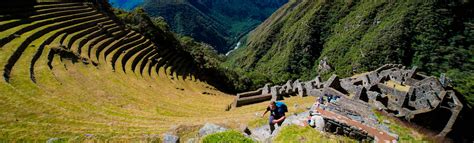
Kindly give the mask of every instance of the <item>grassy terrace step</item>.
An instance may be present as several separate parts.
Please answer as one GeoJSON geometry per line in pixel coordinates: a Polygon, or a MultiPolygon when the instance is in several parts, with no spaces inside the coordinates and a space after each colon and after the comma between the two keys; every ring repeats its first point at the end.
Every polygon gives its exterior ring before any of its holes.
{"type": "Polygon", "coordinates": [[[156,53],[157,51],[158,50],[154,47],[152,48],[143,49],[142,51],[141,51],[136,55],[131,58],[132,59],[133,59],[131,63],[131,71],[135,72],[135,70],[139,62],[144,59],[144,57],[148,54],[156,53]]]}
{"type": "Polygon", "coordinates": [[[140,76],[138,72],[136,72],[136,70],[137,66],[140,61],[144,60],[145,55],[149,54],[153,54],[157,53],[157,50],[155,49],[159,48],[152,44],[148,47],[138,52],[131,57],[130,58],[125,64],[125,70],[129,70],[130,72],[140,76]]]}
{"type": "Polygon", "coordinates": [[[149,60],[145,66],[144,71],[147,71],[147,74],[141,76],[145,78],[148,77],[149,79],[159,79],[158,76],[154,76],[156,77],[154,78],[153,75],[156,75],[151,72],[152,71],[154,70],[152,69],[158,68],[157,65],[157,59],[153,59],[149,60]]]}
{"type": "Polygon", "coordinates": [[[141,71],[142,73],[141,67],[142,63],[148,60],[147,58],[156,54],[158,54],[158,50],[156,49],[154,49],[149,52],[144,53],[140,54],[143,56],[140,56],[134,59],[134,62],[132,64],[132,68],[133,72],[139,75],[140,77],[141,75],[141,71]],[[136,70],[138,66],[141,66],[137,69],[139,69],[139,72],[136,71],[136,70]]]}
{"type": "Polygon", "coordinates": [[[97,24],[98,25],[104,23],[113,22],[107,17],[103,17],[107,19],[94,24],[96,25],[90,25],[89,27],[85,27],[85,28],[74,31],[71,31],[67,33],[67,37],[61,42],[61,45],[63,45],[68,49],[74,52],[77,49],[71,49],[74,42],[80,38],[97,30],[98,30],[97,24]]]}
{"type": "Polygon", "coordinates": [[[101,33],[98,33],[103,35],[98,36],[96,37],[100,37],[95,40],[92,40],[89,46],[89,47],[93,47],[94,46],[101,41],[107,38],[112,38],[113,36],[109,33],[106,31],[110,28],[118,27],[119,26],[116,23],[112,24],[108,26],[103,28],[99,28],[99,32],[101,33]]]}
{"type": "Polygon", "coordinates": [[[85,47],[89,48],[88,49],[87,53],[87,57],[93,60],[97,59],[98,54],[96,54],[104,48],[109,46],[110,45],[114,45],[116,42],[121,40],[122,39],[128,37],[126,36],[125,36],[119,39],[117,39],[113,37],[105,32],[100,36],[91,41],[89,45],[85,47]],[[97,57],[92,57],[92,55],[94,55],[97,57]],[[111,44],[112,43],[114,44],[111,44]]]}
{"type": "Polygon", "coordinates": [[[111,28],[106,31],[109,33],[111,33],[112,36],[114,32],[115,33],[124,29],[124,27],[119,25],[119,26],[111,28]]]}
{"type": "Polygon", "coordinates": [[[85,42],[86,44],[82,46],[79,47],[79,49],[85,49],[84,53],[82,50],[79,50],[81,54],[81,56],[83,52],[85,55],[84,57],[91,58],[92,52],[92,51],[97,43],[102,43],[105,39],[110,38],[103,32],[105,31],[99,30],[99,34],[98,32],[97,37],[91,38],[93,39],[87,40],[85,42]],[[82,48],[83,47],[85,48],[82,48]]]}
{"type": "MultiPolygon", "coordinates": [[[[79,53],[82,55],[83,51],[82,49],[85,47],[87,48],[85,49],[88,49],[88,46],[84,46],[85,45],[91,41],[92,39],[96,38],[102,34],[103,34],[103,32],[99,27],[99,29],[79,39],[77,45],[75,44],[73,44],[72,48],[74,52],[79,53]]],[[[89,53],[90,52],[86,51],[85,53],[89,53]]],[[[115,23],[109,23],[112,24],[117,24],[115,23]]]]}
{"type": "Polygon", "coordinates": [[[150,44],[148,39],[143,36],[141,36],[143,37],[139,40],[134,41],[121,46],[122,47],[117,48],[117,49],[110,53],[111,57],[111,59],[109,60],[107,60],[108,55],[105,55],[105,61],[110,61],[112,66],[112,69],[115,70],[115,65],[118,58],[126,52],[126,50],[128,50],[137,46],[145,44],[150,44]]]}
{"type": "MultiPolygon", "coordinates": [[[[124,61],[125,57],[122,60],[122,65],[124,65],[125,69],[125,71],[130,71],[132,73],[136,74],[134,68],[135,70],[136,63],[134,66],[133,61],[134,63],[136,59],[138,61],[143,58],[144,57],[139,55],[146,55],[141,53],[150,53],[154,51],[157,47],[153,44],[152,44],[147,47],[142,49],[131,55],[128,59],[124,61]]],[[[127,54],[131,54],[132,52],[128,53],[127,54]]],[[[127,56],[129,55],[125,55],[127,56]]]]}
{"type": "Polygon", "coordinates": [[[125,36],[130,30],[128,29],[122,29],[118,31],[112,33],[111,36],[116,39],[120,39],[120,38],[125,36]]]}
{"type": "Polygon", "coordinates": [[[152,60],[156,60],[153,58],[157,58],[159,57],[158,55],[159,51],[158,53],[153,53],[146,55],[147,56],[143,58],[139,64],[140,65],[139,72],[138,74],[140,74],[138,75],[144,78],[143,72],[146,71],[147,71],[148,65],[150,65],[151,61],[152,60]]]}
{"type": "Polygon", "coordinates": [[[148,69],[149,73],[149,75],[147,75],[151,78],[149,79],[161,79],[159,71],[160,68],[157,64],[156,62],[154,65],[150,65],[148,69]]]}
{"type": "Polygon", "coordinates": [[[77,51],[77,49],[72,49],[73,44],[77,41],[76,40],[80,39],[80,38],[85,36],[86,35],[98,30],[99,28],[95,25],[90,27],[74,33],[73,34],[69,34],[67,38],[66,39],[66,44],[64,44],[67,48],[73,51],[77,51]]]}
{"type": "Polygon", "coordinates": [[[134,31],[130,31],[126,36],[121,37],[118,39],[114,37],[108,38],[106,42],[108,44],[102,44],[94,47],[95,51],[93,51],[95,57],[91,57],[94,61],[99,62],[100,59],[105,59],[105,52],[111,52],[110,50],[116,49],[117,48],[128,42],[131,42],[128,40],[132,37],[138,37],[139,39],[139,34],[134,31]]]}
{"type": "MultiPolygon", "coordinates": [[[[30,78],[32,82],[37,83],[36,77],[35,74],[35,67],[37,62],[40,58],[42,56],[43,52],[44,51],[46,46],[50,43],[55,42],[53,41],[58,41],[57,39],[61,38],[66,35],[65,34],[59,33],[55,33],[55,35],[54,36],[50,36],[44,40],[43,41],[38,48],[35,54],[31,60],[30,65],[30,69],[29,67],[30,73],[30,78]]],[[[52,49],[51,48],[47,48],[47,50],[49,50],[48,54],[50,54],[52,49]]],[[[51,64],[47,64],[48,65],[50,65],[50,69],[52,68],[51,64]]],[[[48,61],[48,63],[52,62],[50,61],[48,61]]],[[[41,37],[38,39],[42,39],[41,37]]],[[[47,33],[46,35],[48,35],[47,33]]],[[[43,37],[45,37],[44,35],[43,37]]],[[[32,44],[34,44],[33,42],[32,44]]]]}
{"type": "Polygon", "coordinates": [[[115,60],[122,54],[126,51],[138,45],[148,41],[149,40],[145,37],[140,35],[138,40],[130,40],[133,38],[130,38],[123,42],[125,43],[116,48],[110,48],[106,50],[103,56],[105,61],[113,61],[115,58],[115,60]],[[110,60],[109,58],[111,57],[112,59],[110,60]]]}
{"type": "Polygon", "coordinates": [[[61,35],[61,39],[63,39],[67,36],[62,36],[64,35],[67,33],[71,33],[75,31],[79,31],[80,29],[84,29],[84,28],[93,26],[97,24],[98,23],[106,21],[108,19],[105,17],[102,18],[93,20],[94,21],[89,21],[86,23],[77,24],[68,28],[67,27],[63,28],[52,35],[46,38],[43,41],[38,48],[37,52],[36,52],[31,61],[30,68],[30,78],[34,81],[32,82],[36,82],[35,77],[34,68],[37,61],[39,59],[43,52],[43,50],[45,47],[47,45],[53,42],[54,39],[59,39],[55,37],[57,37],[61,35]]]}
{"type": "Polygon", "coordinates": [[[65,21],[52,24],[40,28],[38,29],[42,29],[37,31],[32,31],[31,35],[26,38],[25,37],[23,41],[22,38],[18,39],[18,42],[22,42],[21,43],[12,55],[8,60],[7,64],[5,65],[3,70],[3,74],[5,81],[9,82],[10,74],[11,70],[16,62],[23,52],[29,45],[32,41],[47,33],[60,28],[63,27],[92,20],[101,18],[104,15],[96,13],[95,15],[74,19],[72,19],[65,21]]]}
{"type": "Polygon", "coordinates": [[[32,15],[38,13],[36,12],[40,12],[40,14],[45,13],[52,12],[47,10],[58,9],[60,9],[66,7],[81,6],[86,4],[84,3],[51,3],[49,4],[40,4],[33,7],[30,7],[26,6],[21,8],[15,7],[7,8],[3,7],[0,10],[0,20],[8,20],[13,19],[19,17],[24,17],[32,15]]]}
{"type": "MultiPolygon", "coordinates": [[[[123,72],[126,73],[126,64],[130,59],[132,56],[136,54],[140,51],[142,51],[153,46],[152,42],[149,40],[147,40],[147,42],[136,46],[136,47],[131,48],[124,52],[126,54],[121,54],[122,57],[121,57],[120,61],[123,72]]],[[[115,63],[113,60],[112,63],[115,63]]]]}
{"type": "MultiPolygon", "coordinates": [[[[19,34],[19,35],[25,32],[29,31],[38,27],[52,23],[64,21],[72,19],[86,16],[98,12],[93,9],[93,8],[86,7],[79,9],[75,9],[64,11],[59,11],[59,12],[52,15],[46,14],[42,14],[47,16],[46,17],[33,21],[29,21],[30,18],[23,18],[19,21],[25,22],[20,24],[23,24],[21,25],[20,25],[14,28],[5,29],[5,31],[2,31],[6,34],[1,36],[0,38],[4,38],[9,35],[14,34],[19,34]]],[[[6,21],[5,24],[9,22],[10,21],[6,21]]],[[[42,17],[44,17],[40,15],[36,15],[42,17]]]]}
{"type": "Polygon", "coordinates": [[[83,5],[86,3],[78,2],[74,2],[70,3],[39,3],[33,6],[25,6],[20,8],[16,6],[12,7],[2,7],[2,9],[0,11],[1,14],[5,14],[22,12],[29,11],[37,11],[39,10],[52,8],[65,7],[79,5],[83,5]]]}
{"type": "MultiPolygon", "coordinates": [[[[174,60],[182,58],[181,56],[177,56],[174,54],[169,54],[165,56],[160,58],[160,57],[154,59],[156,60],[151,60],[151,65],[156,65],[156,68],[164,67],[166,70],[166,67],[165,66],[170,64],[174,60]]],[[[150,68],[148,68],[148,75],[151,75],[152,69],[150,68]]],[[[171,52],[169,53],[174,53],[172,52],[171,52]]]]}
{"type": "Polygon", "coordinates": [[[98,12],[93,9],[86,9],[88,10],[84,10],[84,12],[76,14],[71,15],[67,15],[59,17],[56,17],[48,19],[32,22],[34,23],[26,24],[13,28],[7,30],[2,32],[0,39],[0,46],[4,46],[4,45],[17,37],[12,34],[22,35],[24,33],[43,26],[53,23],[60,23],[63,21],[67,21],[73,19],[91,16],[91,15],[98,14],[96,13],[98,12]]]}
{"type": "Polygon", "coordinates": [[[136,60],[140,61],[138,60],[142,59],[145,54],[153,51],[156,47],[153,42],[146,47],[139,49],[135,48],[132,50],[127,51],[123,58],[121,59],[122,65],[129,68],[126,68],[126,70],[128,70],[132,72],[134,72],[135,67],[133,67],[137,64],[134,64],[135,60],[136,60]]]}
{"type": "Polygon", "coordinates": [[[185,81],[187,74],[187,70],[192,62],[191,61],[191,60],[187,58],[183,58],[183,61],[178,62],[178,65],[175,70],[175,73],[177,77],[175,78],[179,78],[179,76],[181,76],[183,81],[184,79],[185,81]]]}
{"type": "Polygon", "coordinates": [[[65,15],[69,15],[83,12],[89,8],[85,6],[76,6],[74,7],[69,7],[58,9],[52,9],[55,10],[47,13],[42,13],[38,12],[33,15],[23,19],[15,19],[7,21],[1,22],[0,23],[0,31],[3,31],[22,24],[29,23],[36,21],[37,21],[54,17],[57,17],[65,15]]]}
{"type": "Polygon", "coordinates": [[[181,58],[179,57],[171,56],[174,54],[168,54],[170,55],[166,55],[162,57],[160,57],[157,61],[157,65],[158,67],[162,67],[166,69],[168,65],[169,66],[176,58],[181,58]]]}
{"type": "MultiPolygon", "coordinates": [[[[109,19],[106,17],[102,17],[102,18],[91,20],[93,21],[83,22],[85,23],[76,24],[76,25],[64,28],[49,37],[41,43],[36,53],[31,61],[30,70],[30,78],[35,82],[36,82],[35,78],[34,67],[36,63],[36,62],[42,54],[43,52],[44,47],[52,42],[55,38],[56,37],[62,34],[69,33],[73,33],[74,31],[78,31],[85,28],[94,26],[98,23],[107,21],[109,19]]],[[[65,36],[61,39],[63,39],[67,36],[65,36]]]]}
{"type": "Polygon", "coordinates": [[[93,52],[95,57],[91,57],[91,59],[97,62],[101,59],[101,56],[105,57],[105,52],[106,52],[111,49],[116,49],[116,48],[121,46],[126,43],[130,41],[127,40],[131,38],[129,37],[138,37],[139,34],[133,31],[129,31],[127,35],[124,36],[119,38],[120,39],[114,38],[108,38],[104,43],[106,44],[102,44],[98,46],[97,46],[93,52]]]}
{"type": "Polygon", "coordinates": [[[159,56],[158,51],[158,53],[147,55],[147,56],[143,58],[142,62],[140,64],[140,75],[143,76],[143,72],[145,69],[146,65],[152,62],[152,61],[156,61],[159,56]]]}
{"type": "Polygon", "coordinates": [[[123,47],[131,44],[132,43],[137,41],[138,40],[143,40],[146,38],[140,35],[141,34],[134,32],[136,33],[132,36],[127,36],[122,39],[115,44],[111,46],[105,48],[101,48],[96,51],[96,56],[97,60],[99,60],[100,54],[103,50],[104,51],[102,55],[105,62],[106,60],[107,62],[107,58],[109,54],[117,49],[123,48],[123,47]]]}
{"type": "Polygon", "coordinates": [[[182,67],[182,72],[179,73],[182,75],[182,79],[185,80],[191,77],[192,75],[192,68],[194,65],[195,64],[191,61],[187,61],[186,63],[186,67],[185,65],[183,69],[182,67]]]}
{"type": "Polygon", "coordinates": [[[159,67],[160,67],[170,62],[172,61],[170,60],[173,60],[176,56],[175,52],[171,50],[167,50],[170,51],[162,54],[160,54],[160,58],[158,62],[159,62],[159,67]]]}
{"type": "Polygon", "coordinates": [[[99,30],[94,33],[90,34],[93,35],[98,35],[95,37],[91,37],[90,39],[86,37],[87,38],[83,38],[79,43],[79,46],[77,46],[77,53],[79,53],[84,57],[90,58],[91,52],[91,50],[95,47],[91,45],[94,43],[96,43],[96,41],[103,41],[100,39],[104,39],[107,38],[107,35],[104,34],[103,31],[99,30]],[[85,45],[82,45],[83,44],[85,45]]]}
{"type": "Polygon", "coordinates": [[[173,58],[168,61],[167,61],[165,65],[160,65],[160,67],[162,67],[167,70],[165,70],[165,74],[166,74],[168,78],[171,77],[175,78],[178,77],[174,75],[175,73],[175,69],[176,69],[178,65],[179,67],[179,62],[180,62],[184,59],[181,57],[175,57],[177,58],[173,58]]]}
{"type": "Polygon", "coordinates": [[[169,60],[171,61],[168,61],[166,65],[163,66],[166,68],[168,68],[169,66],[170,72],[168,74],[172,76],[174,76],[174,75],[176,71],[177,68],[178,70],[178,67],[182,66],[182,62],[185,61],[185,58],[184,58],[180,56],[178,57],[176,57],[169,60]]]}

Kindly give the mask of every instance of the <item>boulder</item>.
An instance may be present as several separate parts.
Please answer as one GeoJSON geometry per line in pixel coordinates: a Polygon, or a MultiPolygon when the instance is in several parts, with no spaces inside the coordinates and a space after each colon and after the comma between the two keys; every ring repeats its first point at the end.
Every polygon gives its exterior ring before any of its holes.
{"type": "Polygon", "coordinates": [[[59,138],[51,138],[47,140],[47,143],[50,143],[59,142],[62,140],[59,138]]]}
{"type": "Polygon", "coordinates": [[[198,143],[198,140],[195,138],[191,138],[187,140],[186,143],[198,143]]]}
{"type": "Polygon", "coordinates": [[[179,143],[179,139],[181,139],[177,136],[169,133],[166,133],[163,137],[163,143],[179,143]]]}
{"type": "Polygon", "coordinates": [[[211,123],[206,123],[199,131],[199,137],[202,137],[207,135],[216,133],[221,132],[227,131],[228,129],[211,123]]]}
{"type": "Polygon", "coordinates": [[[256,128],[251,131],[252,133],[251,137],[255,140],[259,142],[266,142],[271,141],[272,136],[271,136],[270,132],[270,128],[268,124],[257,128],[256,128]]]}

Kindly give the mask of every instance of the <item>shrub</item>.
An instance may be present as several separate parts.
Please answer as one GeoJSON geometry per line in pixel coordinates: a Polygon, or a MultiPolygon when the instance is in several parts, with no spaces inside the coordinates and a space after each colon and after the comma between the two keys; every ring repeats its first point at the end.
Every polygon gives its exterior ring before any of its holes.
{"type": "Polygon", "coordinates": [[[251,140],[253,139],[247,138],[240,133],[236,131],[231,130],[231,131],[222,132],[209,135],[204,137],[202,141],[204,143],[252,143],[255,141],[251,140]]]}

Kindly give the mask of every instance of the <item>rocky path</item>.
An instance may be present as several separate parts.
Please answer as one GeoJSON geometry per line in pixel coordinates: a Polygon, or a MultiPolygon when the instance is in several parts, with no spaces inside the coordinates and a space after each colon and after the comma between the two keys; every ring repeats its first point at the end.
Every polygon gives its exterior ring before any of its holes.
{"type": "Polygon", "coordinates": [[[344,116],[339,115],[330,111],[323,110],[318,108],[319,109],[315,109],[320,112],[323,117],[329,118],[345,123],[349,125],[354,126],[366,131],[369,135],[371,135],[375,137],[377,142],[379,143],[396,142],[396,138],[383,131],[381,131],[375,128],[371,127],[368,126],[356,121],[350,119],[344,116]]]}

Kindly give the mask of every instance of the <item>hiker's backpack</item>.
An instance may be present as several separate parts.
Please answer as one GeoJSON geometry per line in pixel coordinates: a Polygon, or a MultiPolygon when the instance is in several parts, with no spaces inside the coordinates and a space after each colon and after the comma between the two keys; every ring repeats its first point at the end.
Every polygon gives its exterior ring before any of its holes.
{"type": "Polygon", "coordinates": [[[283,110],[283,112],[288,112],[288,109],[286,104],[282,102],[277,101],[276,103],[275,101],[275,104],[278,110],[283,110]]]}

